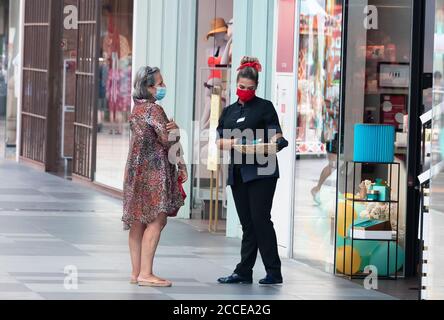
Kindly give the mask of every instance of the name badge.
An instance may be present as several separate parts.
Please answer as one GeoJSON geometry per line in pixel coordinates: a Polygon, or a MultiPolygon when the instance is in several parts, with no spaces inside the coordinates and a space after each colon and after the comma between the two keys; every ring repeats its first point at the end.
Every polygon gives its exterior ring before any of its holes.
{"type": "Polygon", "coordinates": [[[244,117],[245,118],[241,118],[237,120],[237,123],[241,123],[245,122],[246,118],[244,117]]]}

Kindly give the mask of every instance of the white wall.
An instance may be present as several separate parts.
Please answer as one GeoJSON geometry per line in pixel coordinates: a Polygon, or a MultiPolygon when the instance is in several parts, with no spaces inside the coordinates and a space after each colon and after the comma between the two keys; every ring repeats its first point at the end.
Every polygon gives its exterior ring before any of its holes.
{"type": "MultiPolygon", "coordinates": [[[[274,29],[273,34],[277,35],[273,40],[273,53],[272,62],[273,78],[272,85],[273,101],[277,110],[285,137],[290,143],[289,147],[280,153],[278,158],[280,167],[280,179],[277,188],[272,214],[278,239],[279,250],[281,255],[288,258],[292,257],[292,240],[294,208],[294,188],[296,144],[296,111],[297,83],[296,72],[288,73],[277,73],[277,52],[279,32],[281,32],[278,27],[279,1],[275,1],[275,14],[274,29]],[[281,105],[285,105],[285,110],[281,110],[281,105]]],[[[293,42],[294,55],[293,62],[293,71],[297,69],[298,38],[294,37],[293,42]]],[[[293,30],[288,33],[292,35],[298,23],[298,6],[296,0],[295,18],[293,30]]]]}

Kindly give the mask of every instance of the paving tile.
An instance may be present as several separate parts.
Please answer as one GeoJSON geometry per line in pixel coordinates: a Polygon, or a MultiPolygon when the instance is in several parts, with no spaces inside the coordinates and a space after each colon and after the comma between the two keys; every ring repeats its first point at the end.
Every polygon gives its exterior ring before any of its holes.
{"type": "Polygon", "coordinates": [[[0,196],[14,196],[12,195],[21,196],[23,200],[27,198],[25,197],[34,196],[40,196],[44,195],[43,193],[35,189],[31,188],[0,188],[0,196]]]}
{"type": "Polygon", "coordinates": [[[10,291],[12,292],[0,292],[0,300],[5,300],[3,301],[10,300],[33,300],[31,301],[40,300],[45,300],[45,298],[38,294],[33,292],[14,292],[10,291]]]}
{"type": "Polygon", "coordinates": [[[96,294],[105,293],[133,294],[161,294],[161,291],[154,288],[138,287],[138,286],[129,284],[129,282],[108,282],[99,284],[97,283],[92,284],[86,283],[78,283],[78,289],[73,290],[66,289],[63,283],[49,284],[26,284],[26,286],[34,292],[41,293],[70,293],[81,294],[83,293],[88,294],[92,293],[96,294]]]}
{"type": "Polygon", "coordinates": [[[124,300],[135,301],[154,301],[158,300],[161,301],[170,300],[174,299],[166,295],[158,294],[147,294],[143,293],[139,294],[133,293],[129,294],[115,293],[102,292],[100,293],[41,293],[40,296],[47,300],[67,300],[71,301],[80,300],[95,300],[120,301],[124,300]]]}
{"type": "Polygon", "coordinates": [[[15,241],[13,246],[9,245],[4,245],[0,244],[0,256],[26,256],[30,257],[47,256],[83,256],[87,255],[87,254],[64,242],[58,241],[50,241],[52,242],[38,240],[30,242],[26,241],[15,241]],[[32,246],[29,244],[32,243],[32,246]]]}
{"type": "Polygon", "coordinates": [[[282,300],[304,300],[298,296],[292,295],[283,295],[269,296],[265,297],[262,295],[228,295],[214,294],[210,295],[194,294],[167,294],[175,300],[189,300],[196,301],[200,300],[221,301],[262,301],[267,300],[265,301],[282,300]]]}
{"type": "Polygon", "coordinates": [[[30,292],[31,290],[27,288],[27,287],[20,283],[0,283],[0,292],[17,292],[15,293],[22,292],[30,292]]]}

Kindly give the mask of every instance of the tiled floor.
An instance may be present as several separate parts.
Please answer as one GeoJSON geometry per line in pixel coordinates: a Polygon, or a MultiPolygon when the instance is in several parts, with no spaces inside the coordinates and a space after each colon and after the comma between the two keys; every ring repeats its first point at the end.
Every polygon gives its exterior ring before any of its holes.
{"type": "MultiPolygon", "coordinates": [[[[137,299],[152,300],[185,299],[190,300],[209,299],[220,300],[327,299],[362,299],[366,300],[393,299],[389,296],[364,289],[358,285],[289,260],[283,260],[286,283],[283,287],[237,286],[222,286],[215,283],[216,277],[230,274],[238,259],[240,244],[238,240],[196,231],[196,229],[178,220],[171,220],[163,236],[156,261],[157,274],[175,281],[175,287],[166,289],[139,288],[128,283],[130,270],[126,233],[122,231],[120,201],[73,183],[9,162],[0,162],[0,299],[137,299]],[[78,288],[70,286],[69,270],[78,270],[78,288]]],[[[255,274],[256,280],[265,274],[259,262],[255,274]]]]}

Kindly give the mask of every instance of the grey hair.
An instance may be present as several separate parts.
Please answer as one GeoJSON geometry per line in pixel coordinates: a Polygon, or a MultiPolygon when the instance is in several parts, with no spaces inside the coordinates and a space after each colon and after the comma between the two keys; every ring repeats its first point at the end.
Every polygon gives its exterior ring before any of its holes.
{"type": "Polygon", "coordinates": [[[160,72],[160,69],[155,67],[153,68],[147,66],[139,69],[137,73],[135,78],[134,85],[133,98],[139,100],[153,100],[154,98],[150,92],[149,93],[148,87],[151,87],[155,85],[155,75],[160,72]]]}

